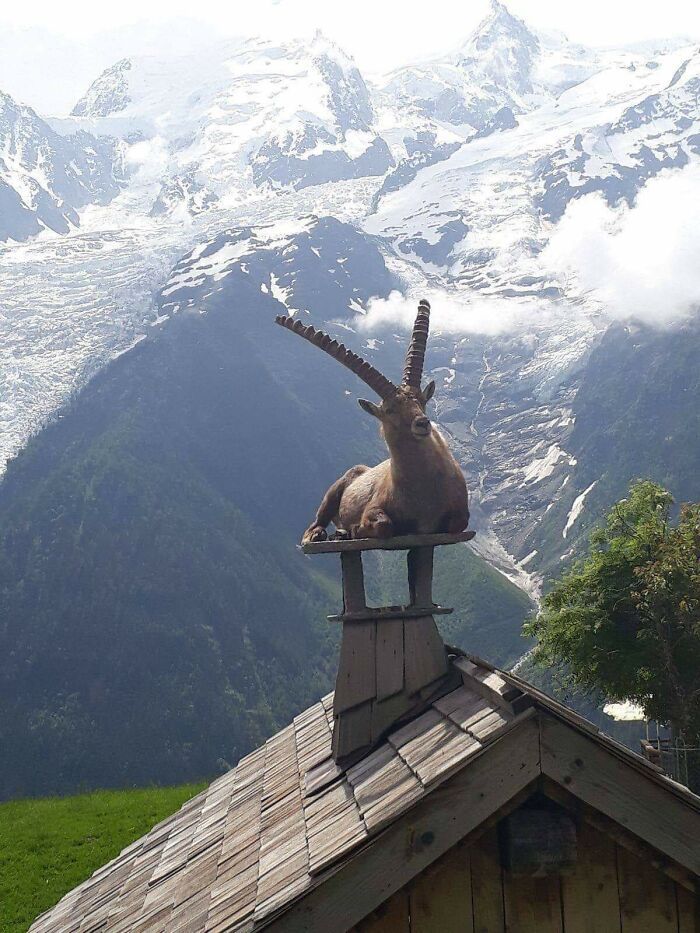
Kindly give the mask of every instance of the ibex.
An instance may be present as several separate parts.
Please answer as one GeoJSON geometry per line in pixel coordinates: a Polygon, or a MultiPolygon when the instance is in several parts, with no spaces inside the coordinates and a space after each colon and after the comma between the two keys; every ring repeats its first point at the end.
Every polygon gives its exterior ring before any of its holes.
{"type": "Polygon", "coordinates": [[[276,322],[316,345],[360,377],[382,400],[380,406],[364,399],[357,400],[364,410],[378,419],[391,457],[374,467],[354,466],[332,485],[321,502],[315,519],[303,535],[302,543],[326,540],[326,527],[332,522],[340,536],[385,538],[414,533],[458,533],[467,528],[469,517],[467,487],[460,468],[442,437],[425,414],[425,409],[435,390],[434,381],[420,389],[429,327],[430,306],[426,300],[421,300],[407,353],[401,385],[397,386],[366,361],[321,331],[286,316],[277,316],[276,322]]]}

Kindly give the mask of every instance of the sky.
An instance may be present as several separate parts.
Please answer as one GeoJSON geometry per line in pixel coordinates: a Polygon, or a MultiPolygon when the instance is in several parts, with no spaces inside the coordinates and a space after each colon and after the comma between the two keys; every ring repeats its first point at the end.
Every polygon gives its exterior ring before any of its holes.
{"type": "MultiPolygon", "coordinates": [[[[94,0],[36,0],[26,4],[17,3],[0,5],[0,88],[44,113],[59,115],[68,111],[98,73],[120,57],[162,50],[164,45],[177,52],[195,49],[218,37],[236,35],[263,35],[273,38],[310,33],[319,28],[349,52],[367,75],[385,72],[406,62],[437,55],[460,44],[488,11],[488,0],[434,0],[422,9],[403,0],[354,0],[349,5],[321,0],[253,0],[197,4],[195,20],[191,0],[124,0],[103,5],[94,0]],[[47,73],[56,80],[46,81],[47,73]]],[[[700,4],[695,0],[665,0],[664,4],[645,0],[582,0],[571,4],[560,0],[510,0],[508,8],[534,28],[563,31],[571,40],[591,45],[615,45],[682,35],[700,39],[700,4]]]]}

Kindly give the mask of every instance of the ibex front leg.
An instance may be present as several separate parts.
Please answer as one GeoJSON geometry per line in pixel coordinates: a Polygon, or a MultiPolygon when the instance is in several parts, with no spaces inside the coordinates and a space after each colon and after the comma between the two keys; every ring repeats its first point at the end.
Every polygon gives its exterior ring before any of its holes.
{"type": "Polygon", "coordinates": [[[364,465],[359,465],[350,469],[329,488],[322,501],[317,512],[315,520],[306,530],[302,538],[302,543],[326,540],[327,536],[326,528],[332,522],[337,522],[342,497],[348,485],[369,468],[364,465]]]}

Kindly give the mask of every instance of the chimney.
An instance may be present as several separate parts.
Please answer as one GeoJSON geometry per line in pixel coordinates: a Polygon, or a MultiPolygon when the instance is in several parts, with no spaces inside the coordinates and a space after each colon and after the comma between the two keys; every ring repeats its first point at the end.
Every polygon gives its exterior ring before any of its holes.
{"type": "Polygon", "coordinates": [[[457,685],[433,616],[453,612],[434,604],[432,596],[433,553],[436,546],[468,541],[474,536],[473,530],[457,534],[414,535],[384,539],[333,540],[306,544],[301,547],[306,554],[340,553],[343,584],[343,612],[327,618],[342,625],[342,639],[334,700],[333,759],[344,769],[362,757],[380,742],[392,727],[419,714],[433,699],[457,685]],[[362,557],[364,550],[406,550],[410,602],[404,606],[369,607],[366,602],[362,557]]]}

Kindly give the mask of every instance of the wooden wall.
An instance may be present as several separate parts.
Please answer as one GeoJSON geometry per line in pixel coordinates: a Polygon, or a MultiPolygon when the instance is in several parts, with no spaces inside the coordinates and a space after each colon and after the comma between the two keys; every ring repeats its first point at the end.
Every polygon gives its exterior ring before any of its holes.
{"type": "Polygon", "coordinates": [[[539,879],[514,877],[501,868],[495,827],[474,843],[455,847],[358,925],[352,933],[700,933],[700,908],[689,891],[585,822],[579,828],[577,867],[572,875],[539,879]]]}

